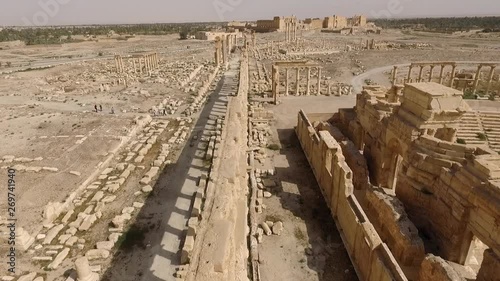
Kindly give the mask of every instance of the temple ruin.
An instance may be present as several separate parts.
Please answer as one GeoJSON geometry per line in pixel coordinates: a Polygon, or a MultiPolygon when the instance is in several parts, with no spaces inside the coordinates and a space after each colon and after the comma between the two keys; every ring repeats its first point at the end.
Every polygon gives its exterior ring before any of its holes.
{"type": "Polygon", "coordinates": [[[355,108],[340,110],[334,114],[299,113],[296,132],[336,224],[341,231],[345,246],[361,280],[465,280],[494,281],[500,276],[500,241],[498,221],[500,217],[500,188],[498,184],[500,164],[500,155],[486,146],[462,144],[456,142],[462,120],[471,110],[462,97],[462,92],[434,82],[422,82],[396,85],[389,89],[378,87],[367,87],[357,96],[355,108]]]}

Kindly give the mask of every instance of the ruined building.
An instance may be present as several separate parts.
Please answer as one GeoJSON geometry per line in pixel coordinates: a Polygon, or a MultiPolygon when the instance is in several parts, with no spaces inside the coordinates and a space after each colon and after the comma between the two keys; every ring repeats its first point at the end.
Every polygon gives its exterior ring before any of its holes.
{"type": "Polygon", "coordinates": [[[308,114],[299,111],[296,132],[329,208],[340,232],[349,255],[361,280],[416,280],[421,281],[470,280],[487,281],[500,280],[500,155],[486,146],[456,143],[461,121],[471,110],[462,97],[462,92],[434,82],[395,85],[390,89],[378,87],[367,87],[358,95],[355,107],[351,109],[342,109],[334,114],[308,114]]]}

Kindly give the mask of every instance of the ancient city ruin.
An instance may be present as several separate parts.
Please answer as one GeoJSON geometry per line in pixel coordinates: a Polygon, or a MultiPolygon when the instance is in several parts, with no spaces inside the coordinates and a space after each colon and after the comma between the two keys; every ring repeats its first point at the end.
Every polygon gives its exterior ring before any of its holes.
{"type": "MultiPolygon", "coordinates": [[[[11,281],[255,280],[426,281],[497,281],[500,275],[500,109],[499,34],[493,31],[481,37],[476,33],[445,34],[406,29],[382,29],[361,14],[350,18],[337,15],[302,19],[294,15],[249,23],[231,22],[226,25],[186,34],[155,35],[108,32],[104,35],[74,37],[82,41],[55,45],[31,45],[16,41],[0,42],[0,64],[0,126],[4,132],[0,141],[1,181],[15,178],[16,231],[8,230],[12,215],[1,213],[2,245],[8,245],[9,237],[16,242],[16,272],[7,271],[12,266],[2,260],[0,280],[11,281]]],[[[0,201],[1,210],[7,210],[11,201],[0,201]]],[[[12,251],[7,247],[0,247],[2,258],[12,251]]]]}

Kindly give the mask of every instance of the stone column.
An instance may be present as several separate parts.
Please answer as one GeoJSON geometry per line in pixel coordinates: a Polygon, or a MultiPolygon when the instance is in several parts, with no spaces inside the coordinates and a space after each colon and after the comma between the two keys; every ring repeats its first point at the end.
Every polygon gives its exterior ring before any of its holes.
{"type": "Polygon", "coordinates": [[[443,82],[443,76],[445,65],[441,65],[440,67],[441,67],[440,71],[439,82],[441,85],[443,82]]]}
{"type": "Polygon", "coordinates": [[[273,86],[273,93],[274,103],[276,106],[279,93],[279,86],[280,88],[279,79],[279,70],[278,66],[274,66],[273,64],[272,68],[273,86]]]}
{"type": "Polygon", "coordinates": [[[285,42],[288,42],[288,24],[289,23],[285,22],[285,42]]]}
{"type": "MultiPolygon", "coordinates": [[[[223,58],[222,61],[225,65],[227,61],[227,46],[225,41],[223,38],[222,43],[222,54],[223,58]]],[[[224,39],[224,36],[223,37],[224,39]]]]}
{"type": "Polygon", "coordinates": [[[321,95],[321,69],[322,68],[318,67],[318,88],[317,95],[321,95]]]}
{"type": "Polygon", "coordinates": [[[289,92],[289,69],[287,68],[285,68],[285,96],[287,96],[289,92]]]}
{"type": "Polygon", "coordinates": [[[328,92],[327,93],[329,97],[331,94],[331,85],[332,84],[328,83],[328,92]]]}
{"type": "Polygon", "coordinates": [[[134,57],[132,60],[133,65],[134,73],[137,73],[136,62],[134,57]]]}
{"type": "Polygon", "coordinates": [[[418,78],[417,82],[421,82],[422,78],[423,70],[424,66],[420,66],[420,69],[418,78]]]}
{"type": "Polygon", "coordinates": [[[307,84],[306,95],[308,95],[309,97],[310,93],[310,84],[311,68],[309,67],[307,67],[307,84]]]}
{"type": "Polygon", "coordinates": [[[152,67],[151,66],[150,56],[148,55],[146,55],[146,59],[148,67],[148,74],[151,74],[152,67]]]}
{"type": "Polygon", "coordinates": [[[396,80],[397,74],[398,66],[394,66],[393,68],[392,79],[392,85],[395,85],[396,84],[396,80]]]}
{"type": "Polygon", "coordinates": [[[413,66],[411,65],[410,64],[409,69],[407,80],[407,83],[410,83],[411,79],[412,70],[413,66]]]}
{"type": "Polygon", "coordinates": [[[490,69],[490,72],[488,77],[486,93],[487,95],[489,91],[490,91],[491,87],[492,80],[494,75],[496,66],[494,65],[492,65],[490,69]]]}
{"type": "Polygon", "coordinates": [[[453,88],[454,81],[456,69],[456,65],[452,65],[452,69],[449,85],[449,87],[453,88]]]}
{"type": "Polygon", "coordinates": [[[138,58],[139,64],[139,73],[142,73],[143,66],[142,63],[142,58],[140,57],[138,58]]]}
{"type": "Polygon", "coordinates": [[[293,25],[294,27],[293,32],[294,36],[293,41],[294,39],[294,43],[297,39],[297,25],[296,21],[293,25]]]}
{"type": "Polygon", "coordinates": [[[433,72],[435,65],[431,65],[430,68],[430,72],[428,80],[428,82],[432,82],[433,74],[433,72]]]}
{"type": "Polygon", "coordinates": [[[296,94],[297,96],[300,95],[300,67],[297,67],[296,70],[296,94]]]}
{"type": "Polygon", "coordinates": [[[482,67],[481,63],[478,67],[475,78],[473,88],[472,94],[476,94],[478,85],[479,83],[479,78],[482,67]]]}
{"type": "Polygon", "coordinates": [[[97,273],[92,272],[87,258],[85,257],[80,257],[75,261],[75,265],[77,274],[77,281],[98,281],[99,277],[97,273]]]}

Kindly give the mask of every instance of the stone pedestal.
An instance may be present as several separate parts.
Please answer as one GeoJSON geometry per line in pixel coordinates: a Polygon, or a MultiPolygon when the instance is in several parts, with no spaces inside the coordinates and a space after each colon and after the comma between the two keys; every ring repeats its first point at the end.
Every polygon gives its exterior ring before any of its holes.
{"type": "Polygon", "coordinates": [[[99,278],[98,274],[91,271],[89,263],[87,258],[85,257],[80,257],[82,258],[78,258],[75,262],[75,264],[77,275],[77,281],[97,281],[100,279],[99,278]]]}

